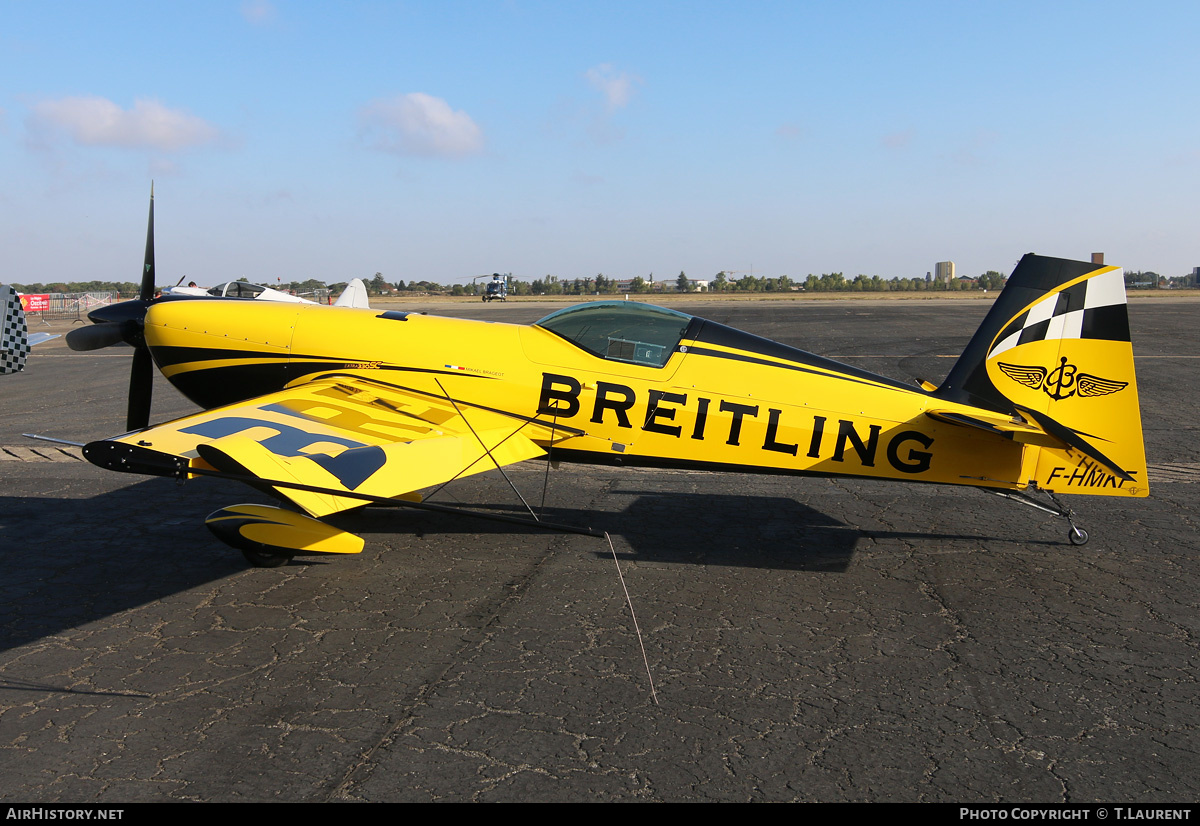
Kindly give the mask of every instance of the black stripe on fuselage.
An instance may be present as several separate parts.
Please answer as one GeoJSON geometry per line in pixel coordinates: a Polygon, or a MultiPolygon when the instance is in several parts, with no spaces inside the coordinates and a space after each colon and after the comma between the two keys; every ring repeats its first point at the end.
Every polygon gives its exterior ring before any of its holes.
{"type": "MultiPolygon", "coordinates": [[[[812,374],[826,378],[845,380],[872,386],[876,386],[884,380],[880,379],[864,380],[837,373],[834,374],[789,363],[785,364],[743,354],[720,351],[688,345],[687,350],[688,354],[700,355],[762,365],[812,374]]],[[[916,392],[913,388],[897,383],[886,381],[889,386],[916,392]]]]}
{"type": "Polygon", "coordinates": [[[923,391],[905,383],[860,369],[783,344],[705,319],[703,326],[690,337],[693,341],[743,351],[735,354],[686,344],[689,353],[728,359],[798,371],[826,377],[876,385],[882,384],[892,388],[924,395],[923,391]]]}
{"type": "MultiPolygon", "coordinates": [[[[263,362],[285,364],[302,369],[288,380],[313,371],[337,366],[354,369],[361,364],[368,363],[374,365],[371,369],[444,375],[464,376],[482,379],[491,379],[495,377],[460,371],[409,367],[341,356],[311,355],[282,352],[276,353],[264,351],[198,347],[157,346],[150,348],[156,363],[161,368],[185,364],[201,364],[208,361],[245,360],[255,359],[263,362]]],[[[225,369],[229,365],[217,368],[197,368],[201,370],[225,369]]]]}
{"type": "MultiPolygon", "coordinates": [[[[192,401],[203,408],[208,409],[241,401],[281,389],[295,376],[289,376],[288,365],[284,361],[272,364],[249,364],[197,369],[178,373],[169,377],[171,384],[192,401]]],[[[314,369],[328,369],[323,366],[314,369]]]]}
{"type": "Polygon", "coordinates": [[[285,350],[274,352],[268,351],[224,348],[166,346],[150,347],[155,363],[161,368],[183,364],[219,360],[250,359],[271,360],[276,361],[290,359],[290,354],[285,350]]]}

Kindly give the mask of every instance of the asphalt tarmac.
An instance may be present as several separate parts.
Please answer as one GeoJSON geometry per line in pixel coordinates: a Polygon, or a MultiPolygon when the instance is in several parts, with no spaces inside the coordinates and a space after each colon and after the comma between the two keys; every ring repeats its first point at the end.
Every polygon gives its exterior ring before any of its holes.
{"type": "MultiPolygon", "coordinates": [[[[904,484],[562,466],[550,473],[544,506],[550,519],[609,531],[640,624],[657,704],[609,548],[600,540],[424,513],[371,510],[346,516],[340,523],[368,540],[362,555],[253,570],[204,528],[203,517],[223,505],[266,500],[238,484],[202,479],[185,484],[106,472],[78,459],[77,452],[21,438],[30,431],[82,442],[122,432],[129,348],[71,354],[60,338],[36,349],[24,374],[0,378],[0,796],[6,802],[257,801],[717,801],[1188,802],[1200,796],[1199,704],[1200,464],[1197,418],[1200,302],[1136,300],[1130,308],[1152,489],[1150,500],[1071,497],[1090,544],[1070,546],[1062,520],[975,490],[904,484]]],[[[988,308],[980,301],[678,303],[707,317],[900,379],[942,379],[988,308]]],[[[521,506],[498,473],[457,482],[440,501],[517,514],[521,506]]],[[[437,313],[525,322],[555,309],[544,305],[437,305],[437,313]]],[[[546,465],[533,461],[509,471],[527,499],[541,501],[546,465]]],[[[156,421],[195,409],[160,378],[155,390],[156,421]]]]}

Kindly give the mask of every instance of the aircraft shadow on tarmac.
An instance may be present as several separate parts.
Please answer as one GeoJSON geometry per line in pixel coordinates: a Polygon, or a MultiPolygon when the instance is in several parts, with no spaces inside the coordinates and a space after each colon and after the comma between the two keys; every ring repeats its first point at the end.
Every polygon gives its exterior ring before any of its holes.
{"type": "MultiPolygon", "coordinates": [[[[844,570],[860,535],[858,531],[814,509],[787,498],[654,492],[635,492],[637,498],[623,511],[600,511],[548,506],[538,514],[544,521],[605,531],[623,540],[633,552],[617,552],[625,560],[797,570],[844,570]]],[[[473,519],[454,515],[410,512],[392,529],[429,536],[463,533],[484,534],[546,534],[539,529],[473,519]]],[[[370,510],[328,520],[344,530],[363,533],[386,532],[387,511],[370,510]]],[[[529,518],[529,513],[519,506],[472,503],[466,507],[481,512],[529,518]]],[[[606,557],[612,553],[602,541],[595,552],[606,557]]]]}
{"type": "MultiPolygon", "coordinates": [[[[865,530],[846,524],[792,498],[665,491],[612,490],[613,494],[638,497],[622,512],[549,507],[538,512],[542,520],[605,531],[624,540],[632,551],[618,551],[618,559],[629,561],[725,566],[799,571],[844,572],[860,539],[913,539],[927,541],[1013,541],[1015,537],[923,531],[865,530]]],[[[464,534],[543,534],[541,530],[444,514],[407,512],[401,522],[387,522],[395,511],[368,509],[328,520],[350,532],[375,533],[391,530],[425,536],[464,534]]],[[[480,512],[528,518],[528,512],[518,506],[474,503],[464,506],[480,512]]],[[[1023,544],[1059,544],[1051,541],[1023,539],[1023,544]]],[[[606,545],[595,553],[608,557],[610,553],[606,545]]]]}
{"type": "Polygon", "coordinates": [[[621,531],[635,553],[619,555],[631,560],[804,571],[844,572],[860,539],[913,539],[943,541],[964,540],[976,542],[999,538],[975,534],[914,531],[863,530],[849,525],[792,498],[625,490],[618,493],[639,496],[625,512],[609,516],[614,525],[629,524],[629,532],[621,531]]]}
{"type": "MultiPolygon", "coordinates": [[[[0,650],[10,649],[247,570],[242,555],[217,541],[203,525],[206,514],[237,501],[268,501],[264,496],[240,486],[201,478],[182,485],[166,479],[150,479],[83,499],[30,496],[0,496],[0,531],[8,539],[4,553],[5,575],[0,582],[0,650]]],[[[604,530],[619,538],[619,556],[624,560],[822,572],[844,572],[860,538],[908,538],[983,541],[988,537],[924,532],[861,531],[791,498],[629,490],[615,492],[635,499],[621,512],[566,507],[546,508],[543,520],[604,530]]],[[[548,536],[540,529],[487,521],[451,514],[370,508],[333,518],[337,526],[366,535],[390,533],[399,536],[513,535],[548,536]]],[[[511,505],[469,502],[464,506],[483,512],[524,515],[511,505]]],[[[356,560],[307,557],[292,563],[354,565],[356,560]]],[[[609,555],[609,549],[598,542],[595,554],[609,555]]]]}
{"type": "Polygon", "coordinates": [[[0,650],[6,650],[225,577],[246,568],[241,555],[215,541],[202,522],[205,515],[229,502],[230,487],[201,480],[181,486],[167,479],[152,479],[85,498],[58,498],[51,496],[0,496],[0,534],[6,537],[3,561],[5,573],[0,582],[0,650]]]}

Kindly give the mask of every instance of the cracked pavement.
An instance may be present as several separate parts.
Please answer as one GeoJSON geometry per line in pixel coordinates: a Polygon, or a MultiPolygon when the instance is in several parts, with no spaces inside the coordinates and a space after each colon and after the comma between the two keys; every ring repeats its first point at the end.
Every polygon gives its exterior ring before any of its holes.
{"type": "MultiPolygon", "coordinates": [[[[366,510],[338,522],[367,539],[362,555],[253,570],[207,532],[202,519],[220,506],[263,499],[245,486],[205,479],[186,483],[113,474],[19,436],[29,431],[85,442],[122,431],[128,350],[69,353],[60,339],[36,348],[27,372],[0,381],[0,800],[11,801],[897,801],[1161,802],[1194,800],[1200,790],[1197,726],[1197,529],[1200,525],[1194,332],[1200,301],[1133,300],[1131,314],[1151,481],[1149,501],[1069,497],[1092,540],[1082,548],[1067,545],[1063,520],[972,490],[906,484],[563,466],[550,475],[547,518],[609,531],[636,610],[660,704],[652,703],[645,668],[607,543],[439,514],[366,510]]],[[[984,301],[665,303],[894,377],[941,379],[987,310],[984,301]]],[[[519,504],[498,473],[456,482],[437,500],[516,513],[519,504]]],[[[432,305],[430,311],[527,322],[550,311],[546,305],[432,305]]],[[[532,461],[509,472],[531,503],[540,500],[544,465],[532,461]]],[[[182,415],[193,408],[159,378],[154,418],[182,415]]]]}

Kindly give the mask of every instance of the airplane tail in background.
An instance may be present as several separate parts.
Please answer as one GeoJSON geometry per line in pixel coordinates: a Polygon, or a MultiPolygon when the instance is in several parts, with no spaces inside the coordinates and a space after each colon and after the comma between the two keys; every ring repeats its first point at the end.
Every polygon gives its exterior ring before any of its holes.
{"type": "Polygon", "coordinates": [[[364,282],[359,277],[350,280],[342,293],[332,306],[369,309],[368,293],[364,282]]]}
{"type": "Polygon", "coordinates": [[[2,331],[0,331],[0,374],[8,374],[20,372],[24,369],[26,359],[30,351],[30,347],[25,317],[19,297],[10,285],[0,285],[0,303],[3,307],[2,331]]]}
{"type": "Polygon", "coordinates": [[[1123,275],[1121,268],[1027,254],[1022,258],[983,323],[941,386],[933,394],[937,399],[980,407],[1021,418],[1041,433],[1009,436],[1042,447],[1033,452],[1025,476],[1039,487],[1056,492],[1147,496],[1145,456],[1123,275]]]}

